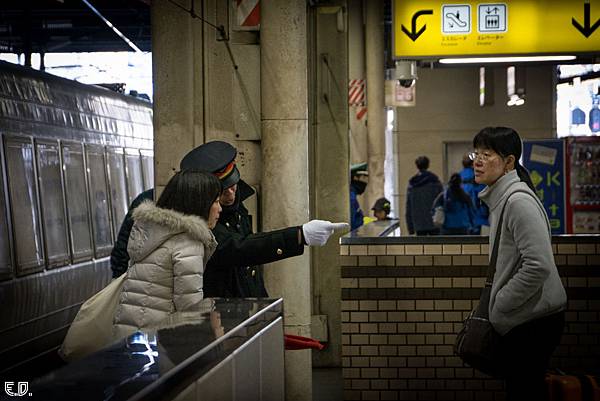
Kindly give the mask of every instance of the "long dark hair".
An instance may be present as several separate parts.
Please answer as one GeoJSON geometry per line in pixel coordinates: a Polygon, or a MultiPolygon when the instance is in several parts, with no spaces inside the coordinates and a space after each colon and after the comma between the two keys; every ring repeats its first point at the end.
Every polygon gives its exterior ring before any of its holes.
{"type": "Polygon", "coordinates": [[[459,173],[453,173],[448,183],[448,190],[451,196],[451,197],[469,205],[471,205],[471,200],[469,196],[461,187],[462,179],[459,173]]]}
{"type": "Polygon", "coordinates": [[[526,168],[520,164],[519,160],[522,154],[522,141],[519,135],[514,129],[505,127],[486,127],[479,132],[473,139],[473,148],[491,149],[497,153],[502,157],[505,158],[512,154],[515,158],[515,167],[518,175],[522,182],[525,182],[535,193],[535,189],[528,172],[526,168]]]}
{"type": "Polygon", "coordinates": [[[221,184],[218,178],[209,173],[197,170],[187,169],[177,173],[170,179],[158,200],[156,204],[159,207],[174,210],[187,215],[196,215],[208,220],[210,208],[214,202],[220,195],[222,191],[221,184]]]}

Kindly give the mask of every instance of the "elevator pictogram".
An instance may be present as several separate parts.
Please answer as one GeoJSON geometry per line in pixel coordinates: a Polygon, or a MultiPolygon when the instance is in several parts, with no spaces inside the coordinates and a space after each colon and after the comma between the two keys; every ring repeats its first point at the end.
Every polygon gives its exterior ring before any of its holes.
{"type": "Polygon", "coordinates": [[[498,3],[492,3],[488,4],[478,4],[478,31],[481,33],[486,33],[490,32],[494,33],[507,31],[507,14],[508,10],[506,4],[498,3]]]}

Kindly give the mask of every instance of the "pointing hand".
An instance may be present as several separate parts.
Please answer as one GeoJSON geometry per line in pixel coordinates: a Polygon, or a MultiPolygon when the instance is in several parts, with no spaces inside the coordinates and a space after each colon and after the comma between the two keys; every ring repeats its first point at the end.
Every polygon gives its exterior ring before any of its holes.
{"type": "Polygon", "coordinates": [[[334,223],[322,220],[311,220],[303,225],[302,228],[306,243],[310,246],[323,246],[327,241],[334,231],[344,230],[349,228],[349,224],[344,222],[334,223]]]}

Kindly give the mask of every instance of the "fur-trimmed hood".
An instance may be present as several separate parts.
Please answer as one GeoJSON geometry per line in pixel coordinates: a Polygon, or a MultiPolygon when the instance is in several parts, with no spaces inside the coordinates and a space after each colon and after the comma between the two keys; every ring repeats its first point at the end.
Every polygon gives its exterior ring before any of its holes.
{"type": "Polygon", "coordinates": [[[186,233],[194,239],[199,241],[204,244],[207,254],[212,254],[217,245],[214,235],[203,218],[193,215],[186,215],[173,210],[158,207],[151,201],[145,201],[134,209],[132,216],[134,223],[130,236],[128,247],[128,253],[132,263],[142,260],[167,240],[177,234],[186,233]]]}

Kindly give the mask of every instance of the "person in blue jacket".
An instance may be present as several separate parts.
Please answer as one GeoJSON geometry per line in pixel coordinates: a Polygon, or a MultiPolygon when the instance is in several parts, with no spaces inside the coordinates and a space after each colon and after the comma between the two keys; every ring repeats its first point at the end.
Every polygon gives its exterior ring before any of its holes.
{"type": "Polygon", "coordinates": [[[462,160],[463,168],[459,173],[462,180],[462,188],[469,196],[473,205],[474,217],[474,222],[469,234],[476,235],[481,235],[481,226],[489,226],[489,222],[488,218],[489,214],[489,210],[486,204],[479,199],[478,195],[485,187],[485,185],[476,183],[475,180],[475,175],[473,167],[473,162],[466,154],[462,160]]]}
{"type": "Polygon", "coordinates": [[[453,173],[450,179],[446,190],[439,194],[433,205],[433,209],[439,206],[443,206],[445,218],[441,231],[442,235],[468,235],[474,223],[474,212],[471,200],[469,196],[461,187],[461,176],[457,173],[453,173]]]}
{"type": "Polygon", "coordinates": [[[368,177],[367,167],[367,163],[359,163],[351,166],[350,198],[350,206],[351,228],[353,230],[363,225],[364,218],[364,214],[358,201],[357,196],[363,194],[367,185],[366,177],[368,177]]]}

